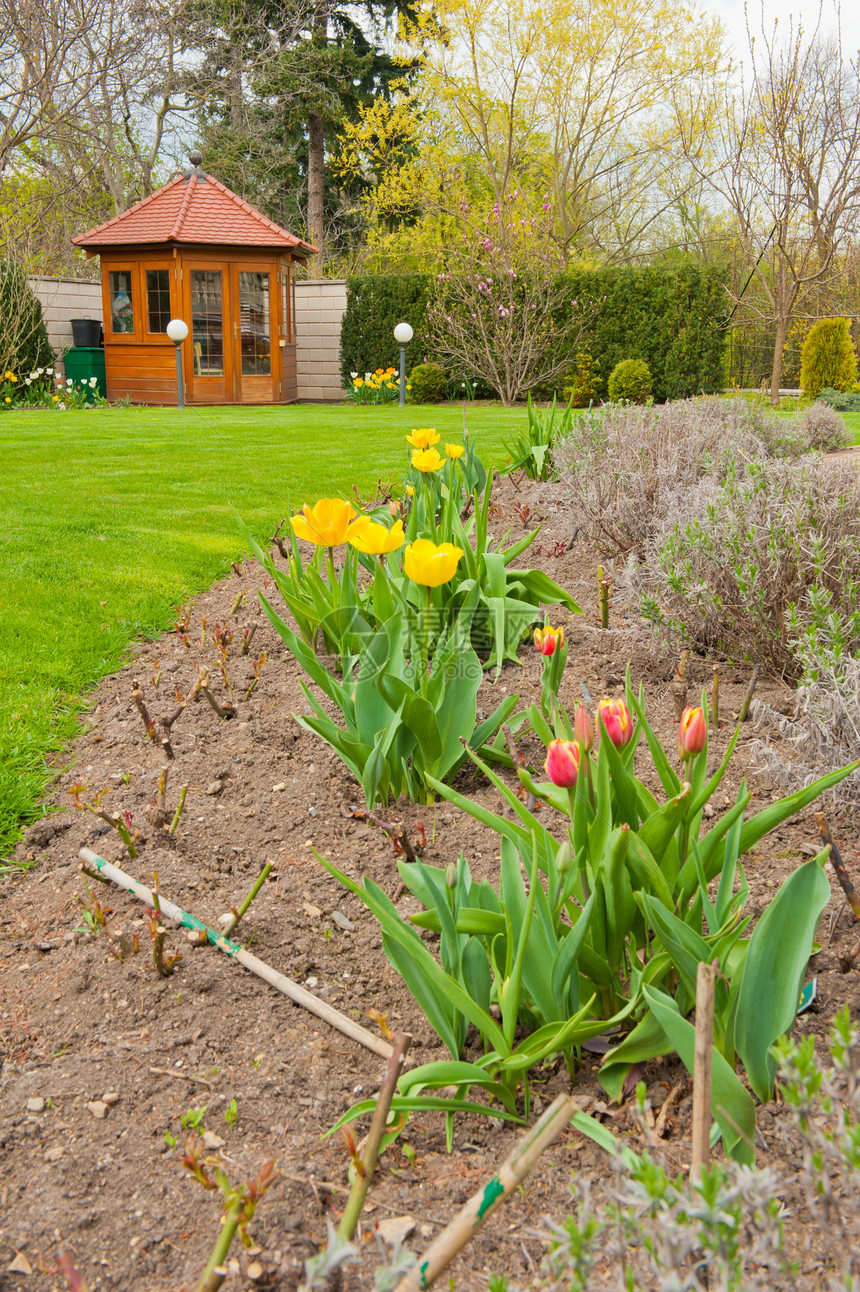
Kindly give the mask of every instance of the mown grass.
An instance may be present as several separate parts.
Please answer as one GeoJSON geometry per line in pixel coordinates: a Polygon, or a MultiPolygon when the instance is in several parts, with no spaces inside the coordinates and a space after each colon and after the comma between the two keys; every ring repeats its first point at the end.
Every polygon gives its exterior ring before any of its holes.
{"type": "MultiPolygon", "coordinates": [[[[51,776],[47,763],[58,756],[77,731],[87,689],[120,665],[132,639],[156,635],[173,623],[175,606],[225,574],[244,546],[237,513],[258,537],[289,512],[321,496],[358,491],[366,497],[378,478],[400,470],[406,462],[403,435],[416,426],[435,426],[443,437],[461,439],[463,416],[461,407],[358,407],[348,405],[247,409],[131,410],[117,409],[62,413],[6,413],[0,420],[0,856],[14,844],[21,826],[41,814],[38,803],[51,776]]],[[[486,462],[503,461],[503,443],[524,417],[522,410],[466,406],[467,424],[486,462]]]]}

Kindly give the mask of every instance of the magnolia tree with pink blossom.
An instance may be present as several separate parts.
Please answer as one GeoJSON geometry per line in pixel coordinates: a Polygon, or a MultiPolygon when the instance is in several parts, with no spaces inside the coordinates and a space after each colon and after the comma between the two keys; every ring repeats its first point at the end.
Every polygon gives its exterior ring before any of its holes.
{"type": "Polygon", "coordinates": [[[496,202],[486,219],[476,219],[465,202],[461,204],[462,236],[447,252],[445,271],[436,277],[428,314],[434,353],[454,371],[464,372],[494,388],[504,405],[512,405],[536,387],[550,385],[571,366],[599,303],[572,299],[558,270],[557,252],[551,241],[547,202],[540,216],[525,213],[521,195],[514,189],[501,204],[496,202]]]}

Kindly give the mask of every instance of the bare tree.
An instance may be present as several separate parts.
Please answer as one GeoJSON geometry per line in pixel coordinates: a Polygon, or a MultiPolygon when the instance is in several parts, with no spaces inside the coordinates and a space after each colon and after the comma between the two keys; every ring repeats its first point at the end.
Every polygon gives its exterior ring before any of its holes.
{"type": "Polygon", "coordinates": [[[857,59],[845,60],[839,37],[821,35],[817,27],[808,39],[800,26],[791,25],[785,42],[777,41],[777,28],[759,42],[750,37],[752,67],[749,80],[725,100],[722,111],[706,118],[689,101],[680,108],[687,159],[709,180],[735,218],[735,233],[747,264],[748,276],[735,290],[735,298],[773,325],[775,333],[770,392],[774,404],[778,401],[784,347],[792,319],[812,295],[836,284],[858,252],[854,230],[860,213],[860,90],[857,59]],[[752,281],[757,289],[754,295],[747,292],[752,281]]]}

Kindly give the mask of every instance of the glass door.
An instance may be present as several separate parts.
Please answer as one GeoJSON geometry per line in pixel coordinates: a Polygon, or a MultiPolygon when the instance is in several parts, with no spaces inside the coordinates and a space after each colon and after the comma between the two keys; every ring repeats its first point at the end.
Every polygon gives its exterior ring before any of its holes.
{"type": "Polygon", "coordinates": [[[273,273],[270,268],[234,264],[233,269],[234,299],[235,373],[234,377],[235,401],[242,403],[270,403],[277,399],[278,383],[280,379],[279,362],[275,323],[276,298],[273,289],[273,273]]]}
{"type": "Polygon", "coordinates": [[[230,337],[228,299],[229,288],[224,270],[187,262],[183,265],[187,306],[185,318],[190,321],[190,333],[184,348],[186,393],[195,402],[229,402],[232,394],[232,356],[229,341],[230,337]]]}

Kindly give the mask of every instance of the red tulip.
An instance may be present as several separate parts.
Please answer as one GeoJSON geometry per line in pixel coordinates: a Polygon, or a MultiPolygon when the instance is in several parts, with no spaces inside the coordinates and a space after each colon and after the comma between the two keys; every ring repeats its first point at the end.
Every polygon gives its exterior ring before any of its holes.
{"type": "Polygon", "coordinates": [[[541,654],[548,657],[553,655],[557,649],[563,645],[564,639],[564,628],[560,627],[556,629],[547,624],[542,628],[536,629],[534,633],[534,644],[537,651],[541,654]]]}
{"type": "Polygon", "coordinates": [[[615,747],[624,747],[631,740],[633,733],[633,726],[630,715],[626,705],[623,701],[615,699],[601,699],[598,704],[598,717],[602,721],[608,737],[615,747]]]}
{"type": "Polygon", "coordinates": [[[591,750],[594,744],[594,728],[592,722],[584,705],[578,705],[575,716],[573,732],[575,741],[579,743],[583,751],[587,752],[591,750]]]}
{"type": "Polygon", "coordinates": [[[581,749],[577,741],[564,741],[557,739],[549,743],[545,765],[547,774],[552,783],[559,787],[568,788],[575,786],[578,776],[581,757],[581,749]]]}
{"type": "Polygon", "coordinates": [[[707,741],[707,727],[704,713],[701,707],[688,707],[683,711],[678,730],[678,750],[679,756],[682,760],[699,753],[705,748],[707,741]]]}

